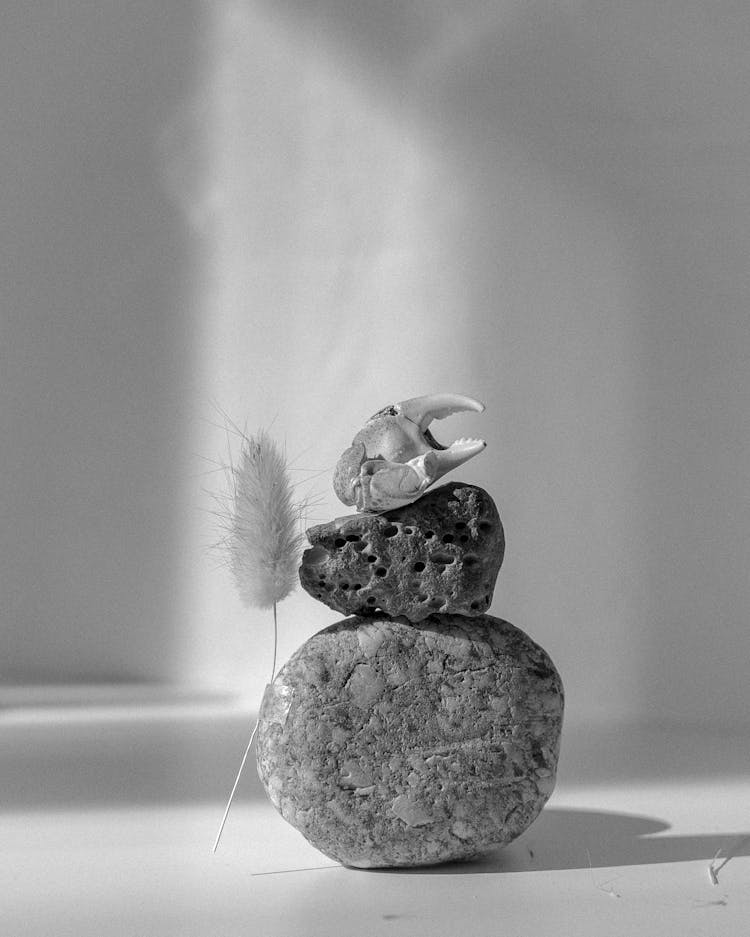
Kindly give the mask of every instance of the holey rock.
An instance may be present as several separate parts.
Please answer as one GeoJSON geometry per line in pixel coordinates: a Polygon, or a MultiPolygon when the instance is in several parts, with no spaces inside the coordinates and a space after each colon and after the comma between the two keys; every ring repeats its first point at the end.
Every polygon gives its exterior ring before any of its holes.
{"type": "Polygon", "coordinates": [[[294,654],[265,692],[257,735],[258,772],[272,802],[286,820],[327,856],[354,867],[416,866],[471,858],[514,839],[532,824],[554,787],[563,711],[563,689],[559,676],[546,652],[515,626],[491,616],[434,615],[417,624],[384,616],[348,618],[314,635],[294,654]]]}
{"type": "Polygon", "coordinates": [[[304,553],[300,573],[301,584],[314,597],[341,613],[367,615],[380,609],[391,616],[405,616],[416,623],[437,612],[477,616],[488,610],[504,553],[504,534],[498,511],[490,495],[481,488],[457,482],[436,489],[411,504],[382,514],[354,515],[311,528],[306,532],[312,546],[304,553]]]}

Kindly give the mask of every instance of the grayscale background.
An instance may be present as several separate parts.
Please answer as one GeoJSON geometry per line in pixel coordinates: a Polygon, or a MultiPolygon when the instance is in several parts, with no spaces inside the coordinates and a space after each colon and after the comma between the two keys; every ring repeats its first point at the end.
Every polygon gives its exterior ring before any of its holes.
{"type": "MultiPolygon", "coordinates": [[[[550,652],[565,679],[572,722],[654,718],[720,725],[747,719],[750,646],[750,318],[750,15],[745,4],[729,2],[493,2],[384,4],[352,0],[185,3],[51,1],[6,6],[0,31],[0,479],[0,672],[5,687],[150,686],[258,698],[270,666],[269,615],[240,608],[230,581],[208,548],[217,535],[207,508],[221,477],[208,471],[227,451],[221,411],[251,430],[270,425],[299,470],[320,498],[310,523],[342,513],[329,487],[330,470],[365,418],[388,402],[432,391],[459,391],[484,399],[488,410],[434,427],[437,438],[482,434],[489,447],[456,476],[489,488],[504,519],[508,547],[491,611],[525,629],[550,652]]],[[[335,616],[301,592],[280,606],[281,658],[335,616]]]]}

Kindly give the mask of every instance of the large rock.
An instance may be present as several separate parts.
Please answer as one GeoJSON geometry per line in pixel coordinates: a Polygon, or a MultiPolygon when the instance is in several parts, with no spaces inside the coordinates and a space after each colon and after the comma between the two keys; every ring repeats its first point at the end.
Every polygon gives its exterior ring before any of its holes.
{"type": "Polygon", "coordinates": [[[323,853],[347,865],[361,867],[412,866],[467,859],[515,839],[534,820],[554,788],[563,710],[563,692],[560,678],[545,651],[513,625],[487,615],[476,618],[436,614],[417,625],[383,616],[350,618],[321,631],[306,642],[280,671],[263,700],[257,737],[258,771],[270,799],[283,816],[323,853]]]}
{"type": "Polygon", "coordinates": [[[455,482],[433,490],[414,503],[383,514],[349,516],[307,530],[312,547],[304,553],[300,573],[301,585],[315,598],[341,613],[366,615],[381,610],[394,617],[402,615],[417,622],[437,612],[475,616],[483,614],[490,606],[505,547],[503,528],[493,499],[482,488],[455,482]]]}

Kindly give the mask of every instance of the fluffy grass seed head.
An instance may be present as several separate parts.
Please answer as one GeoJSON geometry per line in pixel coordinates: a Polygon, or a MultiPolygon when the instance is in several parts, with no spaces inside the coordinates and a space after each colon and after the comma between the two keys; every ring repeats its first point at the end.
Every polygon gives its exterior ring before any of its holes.
{"type": "Polygon", "coordinates": [[[229,495],[229,515],[224,543],[229,555],[229,564],[243,602],[248,605],[263,608],[270,608],[290,594],[296,588],[301,552],[306,539],[297,528],[303,506],[295,501],[285,456],[265,430],[261,430],[254,436],[243,436],[238,462],[228,468],[232,489],[229,495]]]}
{"type": "MultiPolygon", "coordinates": [[[[298,524],[308,503],[295,501],[285,456],[264,429],[252,437],[237,430],[241,440],[241,448],[237,462],[225,466],[230,489],[225,496],[215,496],[219,506],[219,514],[225,533],[220,545],[227,558],[242,600],[247,605],[263,608],[273,608],[274,632],[273,664],[271,670],[271,683],[276,671],[277,631],[276,605],[294,590],[297,584],[301,553],[307,538],[298,531],[298,524]]],[[[213,847],[216,851],[258,727],[256,720],[232,788],[213,847]]]]}

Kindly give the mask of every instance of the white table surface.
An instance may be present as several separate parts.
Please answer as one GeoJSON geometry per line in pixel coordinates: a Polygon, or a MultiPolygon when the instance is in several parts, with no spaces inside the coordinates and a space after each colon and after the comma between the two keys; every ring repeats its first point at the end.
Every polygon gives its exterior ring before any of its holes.
{"type": "Polygon", "coordinates": [[[715,733],[682,727],[620,727],[566,731],[557,789],[540,819],[513,845],[478,863],[404,871],[359,871],[342,868],[316,851],[275,813],[263,796],[252,766],[247,770],[216,856],[211,846],[252,718],[221,707],[182,705],[17,708],[11,705],[0,711],[0,937],[295,937],[422,937],[511,937],[603,935],[745,937],[750,929],[750,731],[715,733]],[[718,850],[732,854],[712,883],[708,867],[718,850]]]}

